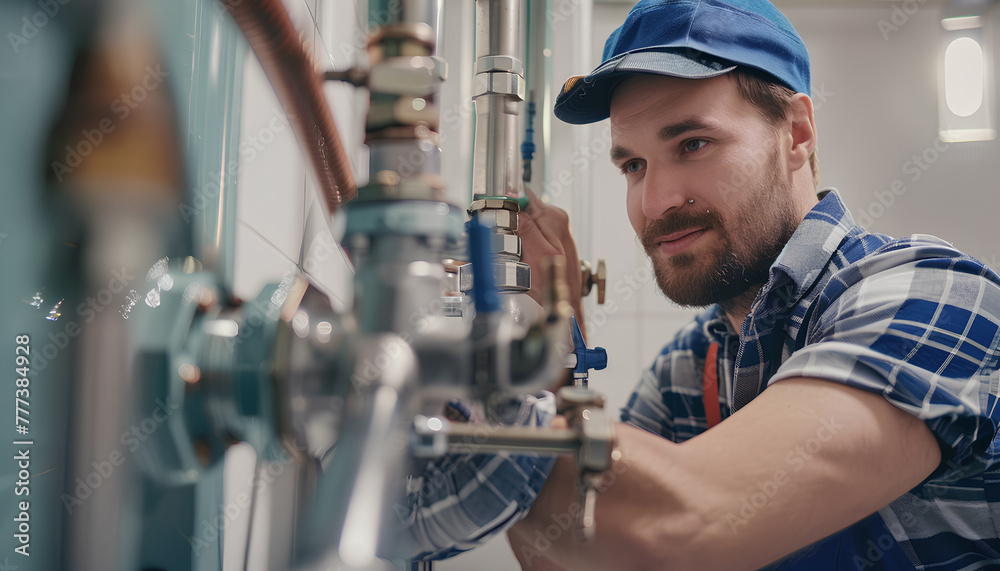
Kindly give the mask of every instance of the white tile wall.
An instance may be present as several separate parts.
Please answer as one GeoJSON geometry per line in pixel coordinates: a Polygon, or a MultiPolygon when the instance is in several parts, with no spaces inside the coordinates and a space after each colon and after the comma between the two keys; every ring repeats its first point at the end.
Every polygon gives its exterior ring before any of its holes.
{"type": "MultiPolygon", "coordinates": [[[[330,295],[336,309],[344,310],[350,307],[352,274],[349,263],[329,231],[330,221],[314,182],[313,176],[272,89],[255,57],[249,56],[245,64],[241,130],[241,168],[238,192],[234,291],[239,298],[254,299],[265,285],[304,268],[315,284],[330,295]]],[[[350,68],[359,43],[353,3],[285,0],[295,24],[312,47],[315,59],[322,68],[350,68]]],[[[253,540],[250,548],[248,569],[270,569],[270,559],[280,560],[289,546],[267,545],[272,515],[288,502],[289,482],[294,483],[289,469],[281,481],[259,487],[254,509],[253,540]]],[[[348,150],[354,172],[365,174],[357,181],[362,184],[367,177],[366,156],[360,145],[363,139],[364,99],[356,96],[354,88],[332,84],[325,87],[341,138],[348,150]]],[[[253,473],[255,456],[241,447],[232,448],[226,459],[226,496],[231,499],[247,489],[253,473]]],[[[226,530],[224,569],[243,569],[244,549],[250,524],[249,512],[243,513],[226,530]]]]}
{"type": "MultiPolygon", "coordinates": [[[[610,134],[608,122],[604,121],[592,127],[599,140],[607,141],[601,154],[595,158],[591,166],[593,217],[590,222],[589,249],[595,258],[606,258],[608,266],[607,299],[603,309],[591,298],[585,311],[593,313],[618,311],[608,326],[588,332],[592,344],[606,347],[610,353],[608,370],[594,374],[594,386],[607,394],[609,408],[616,411],[624,405],[642,371],[650,365],[656,353],[672,337],[673,331],[663,325],[689,321],[692,311],[681,309],[664,298],[655,284],[648,260],[628,220],[625,205],[625,185],[621,174],[612,166],[608,157],[610,134]]],[[[604,41],[625,17],[630,6],[596,2],[593,9],[593,41],[590,46],[592,63],[600,63],[604,41]]],[[[588,72],[592,68],[563,72],[563,76],[588,72]]],[[[577,233],[578,240],[588,238],[577,233]]]]}
{"type": "MultiPolygon", "coordinates": [[[[311,169],[257,60],[250,56],[244,66],[243,117],[241,125],[241,171],[237,209],[240,231],[237,241],[235,290],[240,297],[255,297],[264,285],[280,279],[309,256],[322,261],[322,265],[312,264],[311,275],[323,289],[338,299],[342,306],[352,298],[349,289],[351,272],[345,256],[339,251],[326,252],[334,242],[330,238],[329,225],[311,169]],[[256,236],[244,245],[242,236],[248,234],[256,236]]],[[[354,64],[357,46],[364,43],[356,33],[354,3],[323,3],[316,0],[286,0],[293,21],[311,47],[315,59],[322,68],[347,68],[354,64]]],[[[354,171],[362,184],[367,175],[366,155],[361,147],[366,100],[356,94],[354,88],[330,83],[325,90],[354,171]]]]}
{"type": "MultiPolygon", "coordinates": [[[[933,145],[937,134],[937,66],[942,48],[939,8],[929,5],[917,11],[902,28],[883,37],[877,21],[890,19],[891,8],[823,9],[791,9],[787,11],[811,49],[815,71],[814,96],[825,83],[828,98],[818,112],[822,184],[838,187],[855,216],[864,211],[879,214],[878,194],[887,191],[894,180],[902,180],[908,189],[868,226],[872,229],[899,237],[918,232],[938,235],[986,262],[1000,260],[1000,244],[995,223],[1000,204],[997,182],[1000,171],[1000,141],[954,144],[918,177],[907,170],[907,162],[933,145]]],[[[993,9],[992,31],[1000,30],[1000,10],[993,9]]]]}
{"type": "Polygon", "coordinates": [[[292,260],[298,258],[303,224],[305,170],[307,166],[287,119],[257,60],[249,56],[244,67],[243,118],[241,125],[240,178],[238,182],[238,221],[256,230],[279,251],[292,260]]]}

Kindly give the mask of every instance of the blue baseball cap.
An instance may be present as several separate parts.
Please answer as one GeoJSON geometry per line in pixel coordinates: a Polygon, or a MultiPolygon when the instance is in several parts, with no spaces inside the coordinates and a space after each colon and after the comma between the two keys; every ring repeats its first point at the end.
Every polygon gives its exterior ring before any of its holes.
{"type": "Polygon", "coordinates": [[[603,54],[603,63],[587,76],[576,76],[566,81],[555,105],[555,116],[568,123],[581,124],[596,122],[609,117],[611,94],[615,86],[628,76],[639,73],[654,74],[694,79],[716,77],[743,66],[763,72],[774,81],[795,91],[811,95],[809,54],[801,38],[786,17],[766,0],[641,0],[630,12],[626,20],[607,40],[603,54]]]}

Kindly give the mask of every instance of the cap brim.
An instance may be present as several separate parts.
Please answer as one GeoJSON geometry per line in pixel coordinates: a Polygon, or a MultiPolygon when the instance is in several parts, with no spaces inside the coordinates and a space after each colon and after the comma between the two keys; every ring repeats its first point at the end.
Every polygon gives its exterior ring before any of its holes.
{"type": "Polygon", "coordinates": [[[600,121],[609,117],[611,93],[618,84],[629,76],[642,73],[669,76],[690,79],[703,79],[719,76],[734,70],[737,66],[723,61],[709,58],[699,52],[683,51],[664,51],[660,49],[630,52],[609,60],[587,76],[567,81],[555,104],[554,113],[559,119],[572,124],[585,124],[600,121]]]}

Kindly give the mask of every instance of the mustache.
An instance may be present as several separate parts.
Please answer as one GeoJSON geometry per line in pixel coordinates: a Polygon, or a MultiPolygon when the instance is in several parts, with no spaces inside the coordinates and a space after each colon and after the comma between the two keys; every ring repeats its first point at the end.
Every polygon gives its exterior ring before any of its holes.
{"type": "Polygon", "coordinates": [[[691,212],[676,212],[667,217],[648,221],[640,237],[643,247],[649,250],[657,246],[656,239],[659,237],[690,229],[701,228],[722,228],[721,217],[715,212],[705,211],[691,212]]]}

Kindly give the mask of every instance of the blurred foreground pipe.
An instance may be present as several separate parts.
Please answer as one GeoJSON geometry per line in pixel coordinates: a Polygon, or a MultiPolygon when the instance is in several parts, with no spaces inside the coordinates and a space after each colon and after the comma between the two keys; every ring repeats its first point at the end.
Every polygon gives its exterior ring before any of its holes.
{"type": "Polygon", "coordinates": [[[245,36],[261,64],[297,136],[305,148],[316,174],[330,213],[356,195],[357,187],[343,146],[323,91],[323,81],[305,50],[281,0],[221,0],[245,36]]]}

